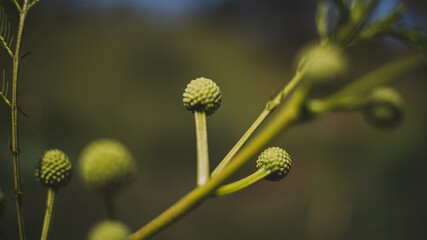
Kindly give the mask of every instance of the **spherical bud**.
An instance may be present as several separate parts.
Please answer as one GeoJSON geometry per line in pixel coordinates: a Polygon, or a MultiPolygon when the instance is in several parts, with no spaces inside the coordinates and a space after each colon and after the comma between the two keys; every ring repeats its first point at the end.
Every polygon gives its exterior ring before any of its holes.
{"type": "Polygon", "coordinates": [[[366,105],[363,111],[364,116],[368,122],[380,129],[390,129],[398,125],[402,121],[403,115],[403,105],[402,100],[399,94],[394,90],[390,88],[383,87],[377,89],[372,92],[366,105]]]}
{"type": "Polygon", "coordinates": [[[131,233],[129,228],[125,225],[120,222],[116,221],[104,221],[100,223],[99,223],[93,227],[89,234],[88,239],[89,240],[127,240],[129,235],[131,233]]]}
{"type": "Polygon", "coordinates": [[[3,192],[2,192],[0,188],[0,216],[1,218],[4,214],[4,210],[5,212],[6,205],[3,192]]]}
{"type": "Polygon", "coordinates": [[[107,139],[100,139],[102,140],[97,140],[87,145],[82,152],[79,161],[79,172],[85,184],[88,188],[105,194],[108,193],[113,193],[117,191],[127,184],[136,171],[136,162],[128,149],[121,143],[115,140],[107,139]]]}
{"type": "Polygon", "coordinates": [[[220,90],[216,83],[209,79],[202,77],[191,81],[187,86],[183,95],[183,102],[185,107],[189,110],[194,112],[195,111],[201,112],[204,111],[208,115],[213,114],[219,107],[221,103],[222,95],[220,90]]]}
{"type": "Polygon", "coordinates": [[[270,147],[262,152],[259,156],[257,162],[256,166],[258,170],[262,168],[271,171],[271,174],[264,178],[265,180],[272,181],[278,181],[284,178],[289,173],[291,166],[292,162],[289,154],[284,150],[278,147],[270,147]]]}
{"type": "Polygon", "coordinates": [[[341,49],[333,45],[320,46],[316,45],[310,45],[304,48],[299,54],[300,66],[299,65],[300,70],[305,69],[305,77],[311,81],[320,83],[321,82],[327,82],[334,81],[340,76],[344,74],[348,67],[348,62],[346,57],[341,49]]]}
{"type": "Polygon", "coordinates": [[[65,186],[71,181],[72,176],[73,172],[71,163],[68,158],[66,154],[60,150],[56,149],[52,149],[45,152],[43,156],[39,162],[37,169],[36,167],[35,175],[41,184],[47,187],[52,188],[57,188],[65,186]]]}

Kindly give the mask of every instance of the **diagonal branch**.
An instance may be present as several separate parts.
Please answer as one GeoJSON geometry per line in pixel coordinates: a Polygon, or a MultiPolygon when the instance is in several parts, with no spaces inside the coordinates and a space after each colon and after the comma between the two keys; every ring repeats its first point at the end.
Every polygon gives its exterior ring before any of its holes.
{"type": "Polygon", "coordinates": [[[144,240],[150,238],[179,219],[202,203],[208,198],[228,179],[246,164],[250,160],[252,156],[259,152],[267,143],[292,124],[299,122],[301,115],[301,107],[307,96],[307,88],[301,86],[297,88],[289,99],[288,104],[283,107],[277,114],[256,137],[251,140],[245,148],[240,151],[225,169],[216,176],[211,178],[205,185],[197,187],[156,218],[129,236],[128,240],[144,240]]]}
{"type": "Polygon", "coordinates": [[[13,2],[16,7],[18,11],[19,12],[23,11],[22,10],[18,2],[16,1],[18,0],[11,0],[12,4],[13,2]]]}
{"type": "Polygon", "coordinates": [[[7,16],[5,12],[3,7],[1,7],[0,14],[0,43],[3,48],[5,48],[8,53],[10,57],[14,58],[14,55],[12,51],[11,50],[11,46],[14,38],[13,37],[10,33],[10,27],[11,29],[10,22],[8,22],[7,16]]]}
{"type": "Polygon", "coordinates": [[[27,11],[31,9],[35,4],[39,2],[39,0],[33,0],[28,6],[27,11]]]}
{"type": "Polygon", "coordinates": [[[2,87],[0,92],[0,96],[9,107],[11,107],[11,104],[7,97],[8,89],[8,84],[5,80],[5,73],[3,70],[3,76],[2,87]]]}

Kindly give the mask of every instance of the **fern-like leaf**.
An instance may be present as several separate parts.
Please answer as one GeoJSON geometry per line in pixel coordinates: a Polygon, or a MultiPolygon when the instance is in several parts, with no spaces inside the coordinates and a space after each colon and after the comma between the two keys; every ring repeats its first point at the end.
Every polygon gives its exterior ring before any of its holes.
{"type": "Polygon", "coordinates": [[[5,72],[3,69],[3,76],[2,85],[0,93],[0,98],[4,100],[5,103],[9,106],[11,106],[11,104],[7,97],[9,87],[8,83],[5,79],[5,72]]]}
{"type": "Polygon", "coordinates": [[[13,41],[14,38],[12,34],[11,33],[11,27],[10,22],[8,22],[7,16],[6,14],[3,6],[0,6],[0,45],[5,48],[12,57],[13,57],[13,52],[12,54],[11,48],[13,41]]]}

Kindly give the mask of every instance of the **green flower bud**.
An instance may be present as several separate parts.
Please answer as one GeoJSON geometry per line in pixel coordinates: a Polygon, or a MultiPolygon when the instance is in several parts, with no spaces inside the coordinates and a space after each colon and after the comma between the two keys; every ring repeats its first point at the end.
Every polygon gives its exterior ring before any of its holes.
{"type": "Polygon", "coordinates": [[[101,139],[92,142],[85,147],[81,154],[79,161],[79,172],[86,186],[90,189],[103,193],[112,193],[117,191],[127,184],[136,171],[136,162],[128,149],[121,143],[115,140],[107,139],[101,139]]]}
{"type": "Polygon", "coordinates": [[[127,240],[129,235],[131,234],[130,230],[127,226],[120,222],[116,221],[104,221],[100,223],[99,223],[93,227],[89,234],[88,239],[89,240],[127,240]]]}
{"type": "Polygon", "coordinates": [[[47,187],[52,188],[57,188],[65,186],[71,181],[73,171],[71,163],[68,158],[66,154],[60,150],[56,149],[52,149],[45,152],[43,156],[39,162],[37,169],[36,167],[35,175],[41,184],[47,187]]]}
{"type": "Polygon", "coordinates": [[[4,210],[5,212],[6,205],[4,197],[4,195],[1,189],[0,190],[0,216],[1,218],[4,214],[4,210]]]}
{"type": "Polygon", "coordinates": [[[266,177],[263,179],[270,181],[278,181],[286,177],[290,170],[292,162],[289,154],[284,150],[278,147],[272,147],[265,150],[260,154],[258,158],[256,167],[259,169],[263,168],[272,172],[266,177]]]}
{"type": "Polygon", "coordinates": [[[324,82],[329,82],[334,81],[346,71],[348,66],[348,61],[341,48],[334,45],[326,45],[322,46],[310,44],[301,50],[298,57],[300,65],[299,66],[299,71],[305,71],[305,76],[311,81],[319,83],[324,82]]]}
{"type": "Polygon", "coordinates": [[[221,103],[222,95],[220,90],[216,83],[209,79],[202,77],[191,81],[187,86],[183,95],[183,101],[184,105],[188,110],[192,111],[196,111],[200,112],[205,111],[207,115],[213,114],[219,107],[221,103]]]}
{"type": "Polygon", "coordinates": [[[376,127],[380,129],[389,129],[395,127],[402,121],[403,115],[403,105],[402,100],[399,94],[394,90],[390,88],[383,87],[377,89],[372,92],[366,105],[363,110],[363,114],[367,121],[376,127]]]}

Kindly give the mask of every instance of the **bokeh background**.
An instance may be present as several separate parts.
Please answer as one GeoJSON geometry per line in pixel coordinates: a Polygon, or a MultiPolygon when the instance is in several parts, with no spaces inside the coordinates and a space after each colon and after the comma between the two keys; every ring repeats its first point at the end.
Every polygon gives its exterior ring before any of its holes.
{"type": "MultiPolygon", "coordinates": [[[[57,147],[65,151],[76,167],[81,149],[92,140],[105,137],[118,139],[128,146],[138,161],[138,174],[134,182],[117,198],[119,218],[134,231],[157,215],[195,186],[196,153],[193,117],[182,105],[182,93],[189,80],[202,76],[214,79],[223,91],[223,103],[218,112],[208,119],[211,164],[213,168],[251,124],[270,98],[280,90],[294,73],[296,53],[309,42],[316,41],[314,17],[317,1],[193,0],[112,0],[106,1],[96,0],[52,1],[43,0],[31,11],[25,30],[22,52],[33,52],[22,61],[19,86],[19,104],[29,116],[20,116],[19,127],[24,194],[24,209],[28,239],[37,239],[40,235],[47,191],[34,178],[34,169],[44,150],[57,147]]],[[[427,239],[426,219],[427,213],[427,152],[426,71],[420,70],[407,75],[394,85],[405,98],[405,120],[399,128],[386,132],[371,127],[358,112],[332,114],[295,127],[281,135],[269,145],[285,147],[293,158],[293,168],[286,180],[277,183],[261,182],[233,195],[210,200],[159,235],[155,239],[292,239],[427,239]]],[[[76,173],[71,184],[60,192],[50,239],[74,240],[84,239],[90,228],[104,217],[100,196],[86,189],[76,173]]],[[[389,37],[361,44],[347,51],[350,62],[348,72],[341,81],[348,82],[405,53],[407,48],[389,37]]],[[[0,186],[6,196],[7,204],[6,216],[1,221],[9,239],[17,239],[11,158],[8,143],[10,132],[10,117],[6,104],[0,104],[0,186]]],[[[407,0],[409,15],[405,17],[405,23],[427,29],[427,3],[423,0],[407,0]]],[[[10,80],[11,68],[6,53],[1,51],[0,63],[10,80]]],[[[1,1],[14,25],[17,16],[10,1],[1,1]]],[[[255,162],[242,170],[236,178],[247,175],[255,169],[255,162]]],[[[392,7],[391,0],[384,7],[392,7]]]]}

